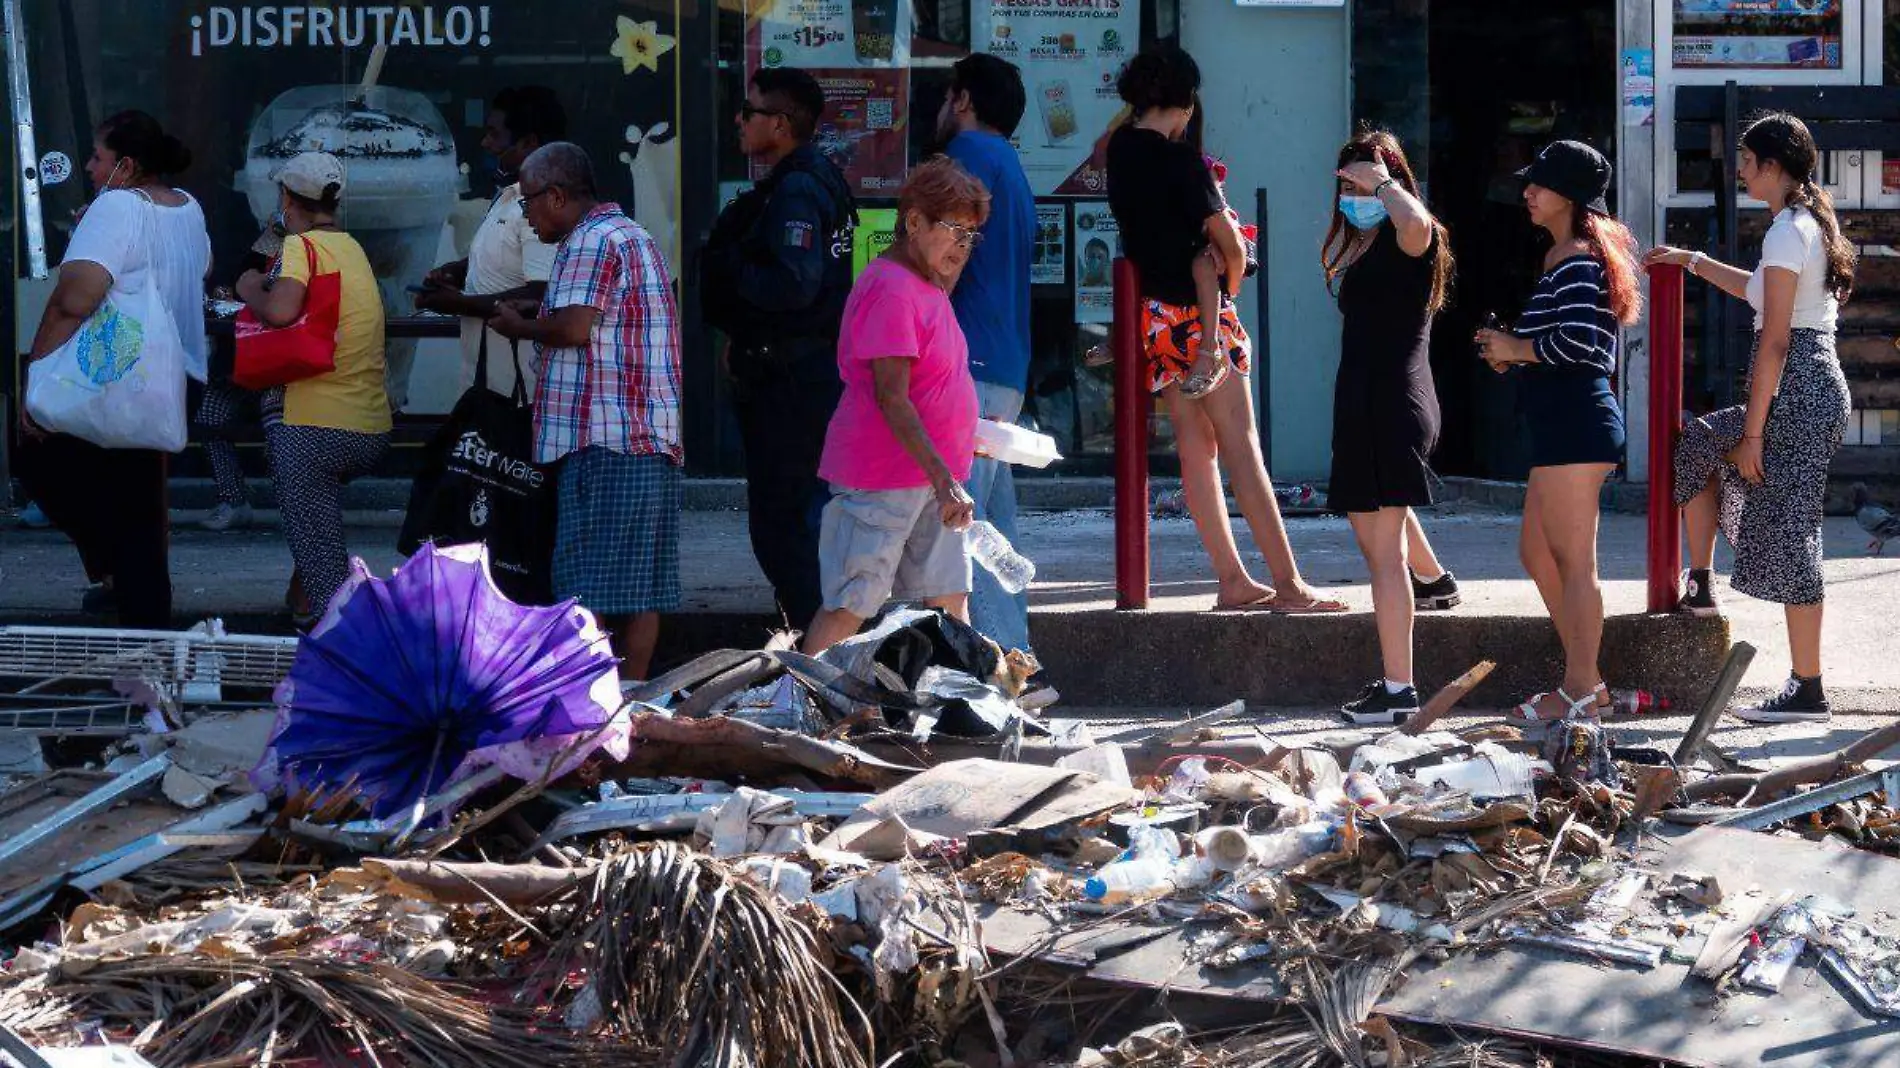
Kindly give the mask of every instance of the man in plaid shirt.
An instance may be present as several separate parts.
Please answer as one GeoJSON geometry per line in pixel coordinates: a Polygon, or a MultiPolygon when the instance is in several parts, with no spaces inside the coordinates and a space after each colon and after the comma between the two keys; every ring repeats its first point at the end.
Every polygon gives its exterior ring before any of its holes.
{"type": "Polygon", "coordinates": [[[654,239],[615,204],[599,201],[589,156],[572,143],[556,142],[534,151],[521,166],[521,200],[529,223],[543,242],[559,245],[538,316],[529,320],[515,304],[501,303],[491,324],[501,336],[536,342],[535,459],[542,464],[560,463],[553,583],[556,596],[576,598],[599,616],[623,662],[623,677],[645,679],[658,634],[660,613],[679,608],[678,548],[682,485],[680,345],[675,304],[666,265],[654,239]]]}

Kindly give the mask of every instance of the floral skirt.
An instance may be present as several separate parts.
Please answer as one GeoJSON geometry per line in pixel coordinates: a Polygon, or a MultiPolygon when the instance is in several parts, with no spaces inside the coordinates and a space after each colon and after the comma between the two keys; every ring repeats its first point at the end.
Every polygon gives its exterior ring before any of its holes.
{"type": "MultiPolygon", "coordinates": [[[[1187,377],[1196,362],[1201,344],[1202,318],[1198,307],[1177,305],[1151,299],[1144,301],[1144,339],[1152,392],[1158,393],[1187,377]]],[[[1234,370],[1245,375],[1251,367],[1251,341],[1240,321],[1233,301],[1223,295],[1219,320],[1219,340],[1234,370]]]]}

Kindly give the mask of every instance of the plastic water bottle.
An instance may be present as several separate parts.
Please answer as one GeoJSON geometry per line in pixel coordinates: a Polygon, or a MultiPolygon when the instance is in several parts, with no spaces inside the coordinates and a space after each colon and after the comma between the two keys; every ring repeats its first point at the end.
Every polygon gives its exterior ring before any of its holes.
{"type": "Polygon", "coordinates": [[[1122,856],[1103,866],[1084,883],[1083,894],[1090,901],[1112,904],[1128,901],[1169,884],[1171,874],[1180,858],[1178,841],[1171,831],[1143,824],[1130,830],[1131,847],[1122,856]]]}
{"type": "Polygon", "coordinates": [[[967,548],[973,560],[991,573],[1005,592],[1012,594],[1020,593],[1029,587],[1035,575],[1035,564],[1016,551],[1009,541],[988,521],[980,520],[972,523],[967,532],[967,548]]]}

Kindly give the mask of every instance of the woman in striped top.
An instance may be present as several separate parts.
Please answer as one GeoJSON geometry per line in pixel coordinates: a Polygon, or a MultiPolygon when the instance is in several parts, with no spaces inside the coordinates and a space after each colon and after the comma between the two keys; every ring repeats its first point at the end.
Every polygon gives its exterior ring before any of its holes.
{"type": "Polygon", "coordinates": [[[1604,609],[1597,571],[1598,499],[1603,482],[1621,461],[1625,442],[1624,418],[1610,384],[1618,363],[1619,325],[1634,322],[1640,312],[1634,237],[1608,213],[1606,200],[1611,164],[1593,149],[1576,141],[1553,142],[1520,176],[1527,181],[1525,200],[1532,222],[1550,233],[1553,243],[1528,306],[1513,330],[1480,330],[1477,339],[1484,359],[1500,374],[1521,367],[1520,401],[1531,439],[1530,473],[1520,540],[1520,556],[1546,604],[1566,653],[1565,679],[1553,693],[1534,695],[1506,718],[1526,724],[1597,716],[1610,699],[1598,668],[1604,609]]]}

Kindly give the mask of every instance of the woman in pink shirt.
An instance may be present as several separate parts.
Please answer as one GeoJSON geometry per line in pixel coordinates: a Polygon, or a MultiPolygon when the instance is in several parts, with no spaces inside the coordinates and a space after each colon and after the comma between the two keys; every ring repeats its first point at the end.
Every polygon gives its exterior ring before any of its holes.
{"type": "Polygon", "coordinates": [[[948,296],[967,261],[989,212],[990,198],[982,183],[946,157],[916,167],[899,193],[899,224],[892,247],[858,277],[845,309],[837,354],[844,393],[830,424],[819,472],[833,487],[820,532],[820,562],[824,604],[805,637],[804,652],[815,654],[852,635],[894,595],[946,610],[965,622],[972,571],[963,536],[973,517],[973,501],[961,485],[970,475],[978,410],[965,341],[948,296]]]}

